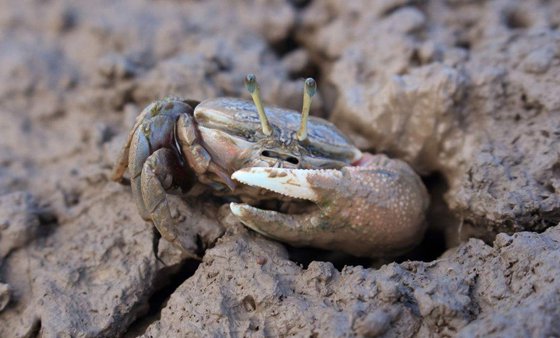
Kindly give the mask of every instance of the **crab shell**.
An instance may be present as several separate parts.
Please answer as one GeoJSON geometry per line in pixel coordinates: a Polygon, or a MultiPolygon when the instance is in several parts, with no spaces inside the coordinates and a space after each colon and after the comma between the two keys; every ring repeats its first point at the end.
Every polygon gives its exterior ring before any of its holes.
{"type": "Polygon", "coordinates": [[[266,107],[265,111],[272,127],[272,135],[268,136],[263,134],[257,111],[254,104],[246,100],[234,98],[217,98],[204,101],[196,106],[194,115],[204,147],[210,154],[212,161],[224,168],[230,174],[241,168],[252,167],[278,167],[308,169],[338,169],[356,162],[362,157],[362,153],[331,123],[321,118],[309,117],[307,125],[308,131],[308,138],[303,141],[298,141],[296,135],[301,119],[301,113],[292,110],[274,107],[266,107]]]}

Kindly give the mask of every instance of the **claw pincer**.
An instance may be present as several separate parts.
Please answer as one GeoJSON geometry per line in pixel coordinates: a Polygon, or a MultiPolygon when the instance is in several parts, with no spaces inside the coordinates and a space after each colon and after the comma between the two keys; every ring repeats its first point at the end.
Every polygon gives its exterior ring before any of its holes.
{"type": "Polygon", "coordinates": [[[425,229],[424,214],[429,200],[426,190],[419,177],[402,161],[389,159],[382,155],[366,155],[374,157],[367,167],[345,167],[341,169],[316,170],[269,168],[252,168],[239,170],[232,175],[233,178],[245,184],[269,190],[287,196],[311,201],[317,206],[304,214],[296,215],[288,215],[273,211],[266,211],[241,204],[231,204],[231,210],[246,225],[258,232],[273,238],[280,239],[297,246],[307,245],[331,250],[338,250],[358,256],[393,256],[407,251],[421,240],[425,229]]]}

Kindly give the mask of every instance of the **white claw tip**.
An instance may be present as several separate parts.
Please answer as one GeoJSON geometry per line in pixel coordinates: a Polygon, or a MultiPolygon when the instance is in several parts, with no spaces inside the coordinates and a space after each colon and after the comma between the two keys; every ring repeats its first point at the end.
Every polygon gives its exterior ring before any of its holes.
{"type": "Polygon", "coordinates": [[[238,217],[241,217],[242,213],[242,205],[237,203],[231,202],[230,205],[230,209],[233,214],[238,217]]]}
{"type": "Polygon", "coordinates": [[[317,202],[319,198],[307,178],[309,175],[314,174],[314,170],[294,169],[277,168],[255,167],[242,169],[237,171],[232,174],[232,179],[251,186],[263,188],[289,197],[304,199],[317,202]]]}

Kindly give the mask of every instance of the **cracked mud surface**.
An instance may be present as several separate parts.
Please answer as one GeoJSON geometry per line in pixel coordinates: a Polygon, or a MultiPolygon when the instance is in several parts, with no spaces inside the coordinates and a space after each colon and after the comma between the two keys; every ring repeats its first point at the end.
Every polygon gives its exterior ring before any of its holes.
{"type": "Polygon", "coordinates": [[[77,4],[59,0],[28,2],[1,0],[0,5],[0,285],[0,337],[137,337],[221,335],[240,336],[457,336],[560,337],[560,108],[560,3],[552,1],[406,1],[254,1],[158,2],[124,0],[77,4]],[[159,241],[159,262],[153,252],[155,238],[150,226],[139,217],[128,188],[109,181],[111,166],[137,113],[150,101],[171,94],[197,99],[227,95],[247,97],[242,84],[242,76],[252,71],[260,78],[265,102],[298,110],[301,103],[301,77],[316,76],[320,89],[312,113],[330,118],[363,149],[405,159],[425,178],[432,197],[428,235],[417,251],[394,262],[369,262],[310,250],[297,251],[246,230],[228,216],[219,223],[217,205],[201,202],[191,214],[177,197],[174,203],[184,218],[185,232],[194,253],[204,253],[201,261],[185,260],[170,244],[159,241]],[[426,254],[435,245],[442,250],[426,254]]]}

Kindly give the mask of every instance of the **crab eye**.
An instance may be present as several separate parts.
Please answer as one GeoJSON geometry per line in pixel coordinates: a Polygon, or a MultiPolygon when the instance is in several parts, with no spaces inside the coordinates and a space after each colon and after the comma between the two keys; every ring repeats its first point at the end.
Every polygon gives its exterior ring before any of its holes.
{"type": "Polygon", "coordinates": [[[299,159],[295,157],[283,155],[275,152],[273,151],[265,150],[261,152],[262,156],[266,157],[279,159],[290,163],[295,165],[299,164],[299,159]]]}
{"type": "Polygon", "coordinates": [[[286,160],[286,161],[295,165],[299,164],[299,160],[297,158],[293,157],[288,157],[286,160]]]}

